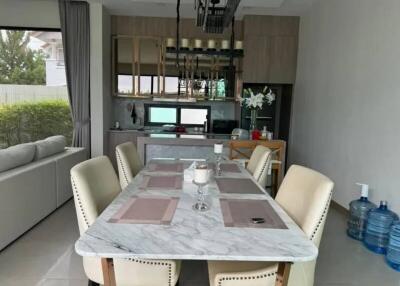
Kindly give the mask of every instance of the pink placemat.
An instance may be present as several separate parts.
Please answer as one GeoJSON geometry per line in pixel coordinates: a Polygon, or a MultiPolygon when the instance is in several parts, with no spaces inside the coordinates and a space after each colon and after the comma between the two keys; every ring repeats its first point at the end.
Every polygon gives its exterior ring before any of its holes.
{"type": "Polygon", "coordinates": [[[224,172],[228,172],[241,173],[241,171],[237,165],[232,163],[222,163],[221,166],[221,170],[224,172]]]}
{"type": "Polygon", "coordinates": [[[120,208],[108,222],[113,223],[140,224],[155,224],[166,225],[170,224],[174,215],[178,202],[178,198],[170,197],[154,197],[150,198],[138,197],[132,197],[129,201],[120,208]]]}
{"type": "MultiPolygon", "coordinates": [[[[241,171],[239,167],[235,164],[231,163],[221,163],[221,170],[224,172],[228,172],[241,173],[241,171]]],[[[214,163],[209,163],[209,168],[215,170],[216,168],[216,164],[214,163]]]]}
{"type": "Polygon", "coordinates": [[[148,170],[151,172],[175,172],[179,173],[183,172],[183,163],[150,163],[148,166],[148,170]]]}
{"type": "Polygon", "coordinates": [[[156,189],[182,189],[182,176],[180,175],[176,175],[172,176],[143,176],[143,179],[141,184],[139,188],[143,190],[156,189]]]}
{"type": "Polygon", "coordinates": [[[221,210],[223,215],[224,223],[225,227],[234,227],[257,228],[286,229],[287,227],[280,217],[275,211],[267,200],[258,200],[236,199],[220,199],[221,210]],[[260,218],[264,219],[264,223],[255,224],[252,220],[252,218],[260,218]]]}
{"type": "Polygon", "coordinates": [[[260,188],[250,179],[244,178],[216,178],[216,182],[221,193],[243,194],[264,194],[260,188]]]}

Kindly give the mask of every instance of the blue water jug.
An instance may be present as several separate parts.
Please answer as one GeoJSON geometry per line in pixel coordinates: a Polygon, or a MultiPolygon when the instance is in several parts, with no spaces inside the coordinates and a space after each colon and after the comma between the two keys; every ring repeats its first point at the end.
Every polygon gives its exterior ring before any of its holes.
{"type": "Polygon", "coordinates": [[[389,240],[389,244],[387,249],[386,260],[389,265],[394,269],[398,271],[400,271],[400,222],[395,222],[397,223],[394,223],[391,229],[389,240]]]}
{"type": "Polygon", "coordinates": [[[389,234],[393,223],[398,220],[398,216],[393,212],[388,209],[386,201],[381,201],[379,208],[374,209],[369,212],[365,236],[364,239],[364,244],[367,248],[376,253],[385,255],[389,240],[389,234]]]}
{"type": "Polygon", "coordinates": [[[355,239],[362,241],[364,237],[366,229],[368,214],[370,210],[376,208],[376,205],[368,200],[368,195],[369,185],[357,183],[357,185],[361,186],[361,195],[360,199],[350,202],[350,208],[349,217],[347,223],[348,226],[347,231],[348,236],[355,239]]]}

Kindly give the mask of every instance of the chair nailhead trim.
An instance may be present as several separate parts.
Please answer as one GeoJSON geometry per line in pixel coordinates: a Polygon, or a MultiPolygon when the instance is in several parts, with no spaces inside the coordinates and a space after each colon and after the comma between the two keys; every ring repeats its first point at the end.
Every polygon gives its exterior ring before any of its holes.
{"type": "Polygon", "coordinates": [[[76,198],[81,214],[83,217],[85,223],[88,228],[90,226],[86,215],[85,214],[82,204],[79,194],[78,190],[77,189],[76,184],[72,176],[71,175],[71,180],[73,188],[73,192],[76,198]]]}
{"type": "Polygon", "coordinates": [[[321,225],[324,219],[327,214],[332,197],[332,192],[331,190],[329,198],[326,204],[322,215],[319,220],[319,221],[312,234],[310,240],[313,240],[321,225]]]}
{"type": "Polygon", "coordinates": [[[260,275],[246,276],[228,277],[221,277],[218,281],[218,286],[222,286],[223,281],[240,280],[250,280],[265,279],[263,278],[275,276],[277,275],[277,272],[269,272],[260,275]]]}
{"type": "Polygon", "coordinates": [[[265,169],[270,161],[273,152],[270,152],[267,158],[267,159],[264,164],[260,173],[259,177],[257,179],[257,183],[260,180],[265,170],[265,169]]]}
{"type": "Polygon", "coordinates": [[[118,162],[121,167],[124,178],[127,185],[129,184],[129,182],[126,172],[124,165],[122,162],[119,151],[116,148],[116,155],[118,162]]]}
{"type": "Polygon", "coordinates": [[[156,261],[148,260],[144,260],[128,258],[127,260],[137,263],[141,264],[152,265],[164,266],[168,266],[168,285],[170,286],[174,286],[172,283],[172,263],[166,262],[156,261]]]}

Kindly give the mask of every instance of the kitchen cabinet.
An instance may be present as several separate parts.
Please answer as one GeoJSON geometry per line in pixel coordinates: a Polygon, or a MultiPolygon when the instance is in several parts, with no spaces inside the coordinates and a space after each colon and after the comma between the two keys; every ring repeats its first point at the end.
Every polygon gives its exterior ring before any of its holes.
{"type": "Polygon", "coordinates": [[[244,29],[244,48],[243,71],[243,82],[252,83],[294,84],[295,80],[297,63],[299,17],[257,16],[245,16],[243,21],[244,29]]]}
{"type": "Polygon", "coordinates": [[[270,65],[271,43],[269,37],[251,36],[244,36],[244,53],[245,55],[243,61],[243,81],[253,83],[261,83],[270,82],[267,80],[265,80],[270,78],[270,65]]]}

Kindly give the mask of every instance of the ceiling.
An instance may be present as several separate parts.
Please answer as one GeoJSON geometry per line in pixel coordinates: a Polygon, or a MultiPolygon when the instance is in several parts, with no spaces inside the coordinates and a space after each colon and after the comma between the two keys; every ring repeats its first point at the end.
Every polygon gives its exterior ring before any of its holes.
{"type": "MultiPolygon", "coordinates": [[[[101,2],[106,7],[110,14],[115,15],[140,16],[165,17],[176,17],[176,6],[177,0],[98,0],[94,2],[101,2]]],[[[301,15],[312,4],[313,0],[242,0],[235,15],[237,19],[241,19],[245,15],[301,15]]],[[[194,0],[181,0],[181,4],[180,13],[182,18],[195,18],[194,4],[194,0]]]]}

